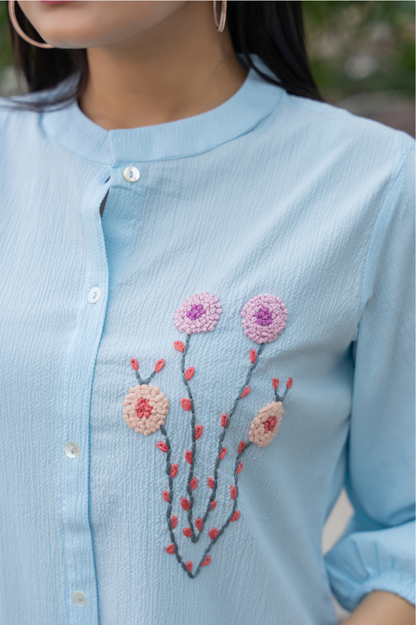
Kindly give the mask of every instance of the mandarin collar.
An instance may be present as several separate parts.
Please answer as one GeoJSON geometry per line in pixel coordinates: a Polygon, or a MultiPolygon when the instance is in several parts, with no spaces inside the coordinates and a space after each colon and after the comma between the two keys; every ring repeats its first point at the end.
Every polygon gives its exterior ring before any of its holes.
{"type": "MultiPolygon", "coordinates": [[[[62,147],[79,156],[97,163],[108,165],[132,161],[147,162],[188,157],[209,151],[248,132],[275,109],[281,99],[283,90],[260,77],[255,70],[250,67],[245,81],[233,96],[217,107],[201,114],[167,123],[128,129],[107,130],[96,124],[81,111],[77,101],[61,109],[45,111],[41,114],[41,123],[46,134],[62,147]]],[[[275,78],[271,71],[257,55],[251,53],[252,60],[259,69],[275,78]]],[[[239,60],[245,66],[242,55],[238,53],[239,60]]]]}

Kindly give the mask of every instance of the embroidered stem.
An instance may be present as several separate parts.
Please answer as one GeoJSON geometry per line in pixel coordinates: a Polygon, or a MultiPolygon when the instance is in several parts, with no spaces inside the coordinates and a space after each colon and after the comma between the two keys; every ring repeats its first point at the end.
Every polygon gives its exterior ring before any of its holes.
{"type": "Polygon", "coordinates": [[[148,384],[153,378],[156,375],[157,371],[153,371],[149,377],[145,379],[142,379],[139,373],[139,371],[135,371],[135,374],[138,381],[140,385],[144,384],[148,384]]]}
{"type": "MultiPolygon", "coordinates": [[[[250,366],[244,383],[240,390],[229,414],[226,424],[222,429],[219,439],[216,461],[214,466],[213,487],[211,495],[208,502],[206,510],[202,519],[202,526],[203,526],[212,509],[211,503],[215,501],[218,479],[218,469],[221,458],[221,453],[223,446],[223,441],[232,418],[236,411],[240,400],[249,383],[254,370],[265,347],[265,343],[260,345],[256,359],[250,366]]],[[[195,544],[199,539],[201,532],[196,537],[193,532],[191,539],[195,544]]],[[[192,531],[194,531],[192,524],[191,526],[192,531]]]]}
{"type": "Polygon", "coordinates": [[[166,515],[168,528],[170,535],[171,540],[174,547],[174,553],[179,563],[187,574],[192,578],[193,576],[191,572],[187,570],[186,565],[179,553],[179,549],[176,540],[174,530],[172,526],[171,515],[172,511],[173,493],[173,479],[170,474],[171,468],[171,464],[170,460],[171,456],[171,448],[170,441],[167,434],[165,427],[161,425],[160,429],[162,433],[165,437],[165,441],[168,448],[166,455],[166,472],[168,476],[169,482],[169,500],[166,515]]]}
{"type": "Polygon", "coordinates": [[[234,486],[236,490],[236,494],[233,501],[233,505],[232,510],[230,514],[227,518],[222,527],[218,530],[218,534],[211,541],[205,551],[196,569],[194,574],[190,574],[190,577],[195,578],[200,571],[202,563],[204,562],[208,554],[221,535],[222,535],[228,526],[236,511],[237,506],[238,494],[238,489],[237,485],[238,481],[238,475],[237,470],[239,463],[241,457],[245,451],[251,444],[251,442],[247,441],[244,448],[237,454],[235,462],[234,477],[234,486]]]}
{"type": "Polygon", "coordinates": [[[191,426],[192,446],[191,450],[192,456],[188,474],[187,489],[190,505],[187,516],[188,516],[188,520],[189,526],[192,532],[192,540],[194,540],[193,509],[193,492],[191,486],[191,482],[194,476],[194,471],[196,452],[196,440],[195,435],[196,421],[194,401],[190,386],[185,376],[186,366],[185,364],[186,360],[186,355],[189,348],[191,335],[187,334],[185,346],[181,360],[181,368],[183,381],[191,404],[191,426]]]}

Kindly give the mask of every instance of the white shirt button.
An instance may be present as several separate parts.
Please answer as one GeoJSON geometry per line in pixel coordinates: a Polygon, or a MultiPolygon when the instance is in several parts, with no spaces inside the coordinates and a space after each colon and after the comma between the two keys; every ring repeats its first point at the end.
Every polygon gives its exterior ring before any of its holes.
{"type": "Polygon", "coordinates": [[[86,605],[88,600],[86,594],[81,591],[76,590],[72,595],[72,601],[73,601],[75,605],[82,607],[86,605]]]}
{"type": "Polygon", "coordinates": [[[79,454],[79,448],[74,442],[70,441],[68,441],[65,446],[65,454],[70,458],[76,458],[79,454]]]}
{"type": "Polygon", "coordinates": [[[138,169],[135,167],[129,166],[131,167],[128,167],[124,170],[123,175],[126,180],[130,182],[134,182],[138,181],[140,177],[140,173],[138,169]]]}
{"type": "Polygon", "coordinates": [[[89,291],[88,298],[89,303],[94,303],[98,302],[102,295],[101,291],[99,287],[94,287],[89,291]]]}

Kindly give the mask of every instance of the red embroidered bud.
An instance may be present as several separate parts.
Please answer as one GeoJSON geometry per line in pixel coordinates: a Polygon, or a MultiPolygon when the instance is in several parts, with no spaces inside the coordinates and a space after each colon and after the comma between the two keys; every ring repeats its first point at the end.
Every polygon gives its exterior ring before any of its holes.
{"type": "Polygon", "coordinates": [[[186,380],[189,381],[193,376],[195,371],[194,367],[190,367],[185,371],[184,375],[186,380]]]}
{"type": "Polygon", "coordinates": [[[138,371],[139,367],[139,364],[137,360],[133,358],[131,358],[130,362],[133,369],[133,370],[138,371]]]}
{"type": "Polygon", "coordinates": [[[251,390],[250,387],[245,387],[241,395],[241,398],[243,398],[249,394],[251,390]]]}
{"type": "Polygon", "coordinates": [[[170,520],[171,522],[172,529],[174,529],[177,525],[178,521],[178,517],[176,516],[172,516],[170,520]]]}
{"type": "Polygon", "coordinates": [[[221,425],[222,427],[226,427],[228,421],[228,417],[227,414],[224,413],[221,418],[221,425]]]}
{"type": "Polygon", "coordinates": [[[165,365],[165,363],[164,359],[159,359],[156,363],[154,368],[155,372],[159,372],[165,365]]]}
{"type": "Polygon", "coordinates": [[[175,478],[178,473],[178,464],[173,464],[171,467],[170,472],[170,476],[171,478],[175,478]]]}
{"type": "Polygon", "coordinates": [[[161,441],[157,443],[156,442],[156,447],[157,447],[162,451],[166,453],[169,449],[166,443],[162,441],[161,441]]]}
{"type": "Polygon", "coordinates": [[[242,440],[239,444],[238,447],[238,454],[239,454],[245,449],[246,445],[245,441],[242,440]]]}
{"type": "Polygon", "coordinates": [[[174,554],[175,552],[175,547],[173,543],[166,547],[166,552],[170,554],[174,554]]]}
{"type": "Polygon", "coordinates": [[[192,407],[191,400],[187,398],[182,398],[180,403],[181,403],[182,408],[187,411],[190,411],[192,407]]]}
{"type": "Polygon", "coordinates": [[[193,456],[191,451],[189,450],[188,449],[185,453],[185,460],[190,464],[191,464],[193,460],[193,456]]]}
{"type": "Polygon", "coordinates": [[[277,390],[277,389],[279,385],[279,379],[277,378],[273,378],[272,380],[272,384],[274,389],[277,390]]]}
{"type": "Polygon", "coordinates": [[[219,455],[219,459],[222,460],[226,454],[227,453],[227,449],[226,447],[222,447],[221,451],[219,455]]]}
{"type": "Polygon", "coordinates": [[[256,350],[252,349],[250,351],[250,360],[253,365],[256,360],[257,356],[257,354],[256,350]]]}
{"type": "Polygon", "coordinates": [[[232,499],[236,499],[237,495],[237,489],[235,485],[232,485],[230,488],[230,495],[232,499]]]}
{"type": "Polygon", "coordinates": [[[162,493],[163,498],[168,504],[170,501],[170,495],[169,491],[164,490],[162,493]]]}
{"type": "Polygon", "coordinates": [[[208,533],[211,539],[215,539],[218,535],[218,529],[214,527],[208,533]]]}
{"type": "Polygon", "coordinates": [[[189,537],[190,537],[194,534],[193,533],[191,529],[192,528],[187,527],[183,529],[183,532],[184,536],[189,537]]]}
{"type": "Polygon", "coordinates": [[[201,562],[201,567],[206,566],[209,564],[210,564],[211,560],[210,554],[209,556],[208,554],[202,563],[201,562]]]}
{"type": "Polygon", "coordinates": [[[210,504],[211,510],[213,510],[216,506],[216,501],[212,501],[210,504]]]}
{"type": "Polygon", "coordinates": [[[196,440],[200,438],[202,434],[203,428],[203,426],[201,425],[197,425],[195,428],[195,438],[196,440]]]}
{"type": "Polygon", "coordinates": [[[203,520],[201,518],[197,518],[196,520],[195,518],[195,525],[199,532],[201,531],[203,524],[203,520]]]}
{"type": "Polygon", "coordinates": [[[190,507],[190,503],[189,500],[183,497],[181,499],[181,506],[185,511],[189,511],[190,507]]]}
{"type": "Polygon", "coordinates": [[[207,481],[209,488],[214,489],[214,482],[213,478],[209,477],[208,476],[207,481]]]}
{"type": "Polygon", "coordinates": [[[183,342],[181,341],[175,341],[174,344],[174,348],[182,353],[184,352],[185,348],[185,346],[183,342]]]}
{"type": "Polygon", "coordinates": [[[293,379],[292,378],[288,378],[287,383],[286,381],[286,386],[289,390],[291,388],[293,383],[293,379]]]}
{"type": "Polygon", "coordinates": [[[198,485],[198,478],[194,477],[190,482],[190,486],[191,490],[194,490],[198,485]]]}
{"type": "Polygon", "coordinates": [[[190,572],[192,571],[193,565],[191,561],[188,561],[185,566],[186,566],[187,571],[190,572]]]}
{"type": "Polygon", "coordinates": [[[233,515],[230,520],[230,522],[233,522],[238,520],[240,516],[240,512],[239,511],[235,511],[233,515]]]}
{"type": "Polygon", "coordinates": [[[243,463],[240,461],[238,464],[238,466],[236,472],[238,474],[242,471],[243,467],[243,463]]]}

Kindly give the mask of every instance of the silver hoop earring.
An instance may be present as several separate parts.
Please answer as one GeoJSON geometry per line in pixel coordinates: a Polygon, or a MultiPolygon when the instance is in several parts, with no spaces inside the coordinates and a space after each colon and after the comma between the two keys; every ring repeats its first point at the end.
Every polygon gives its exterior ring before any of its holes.
{"type": "Polygon", "coordinates": [[[50,49],[55,47],[50,44],[38,42],[32,39],[27,35],[24,32],[20,26],[17,20],[15,12],[15,0],[8,0],[8,9],[10,20],[14,29],[21,38],[27,42],[39,48],[50,49]]]}
{"type": "Polygon", "coordinates": [[[213,4],[214,20],[216,28],[219,33],[222,33],[224,30],[226,22],[227,6],[227,0],[222,0],[221,5],[221,10],[220,19],[218,22],[217,11],[217,1],[213,0],[213,4]]]}

